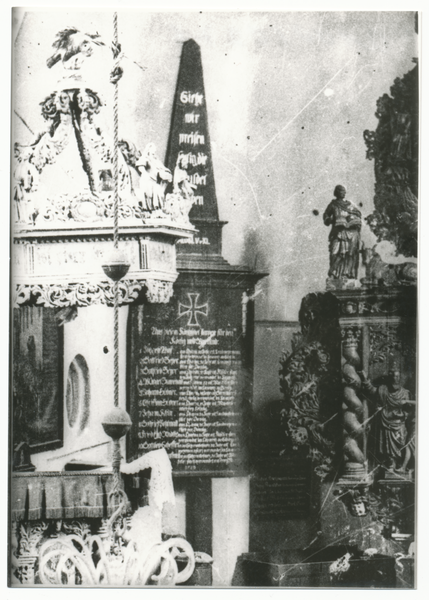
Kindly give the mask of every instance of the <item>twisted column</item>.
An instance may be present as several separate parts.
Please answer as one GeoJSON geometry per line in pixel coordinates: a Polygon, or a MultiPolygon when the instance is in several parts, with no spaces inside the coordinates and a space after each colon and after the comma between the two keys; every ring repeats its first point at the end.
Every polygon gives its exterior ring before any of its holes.
{"type": "Polygon", "coordinates": [[[361,369],[361,359],[358,353],[358,347],[361,331],[355,327],[351,327],[342,330],[343,341],[342,346],[342,377],[343,389],[342,396],[343,450],[343,465],[341,479],[347,481],[365,481],[367,476],[367,468],[365,452],[365,408],[364,403],[360,397],[361,380],[357,371],[361,369]]]}

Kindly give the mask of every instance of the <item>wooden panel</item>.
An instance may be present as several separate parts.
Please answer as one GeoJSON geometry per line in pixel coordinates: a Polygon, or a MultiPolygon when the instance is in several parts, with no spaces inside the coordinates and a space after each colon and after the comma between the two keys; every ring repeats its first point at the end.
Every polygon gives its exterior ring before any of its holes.
{"type": "Polygon", "coordinates": [[[13,441],[14,445],[22,441],[28,442],[33,453],[63,446],[63,396],[62,391],[63,347],[62,328],[58,326],[56,315],[58,309],[31,307],[23,307],[14,310],[13,361],[13,441]]]}

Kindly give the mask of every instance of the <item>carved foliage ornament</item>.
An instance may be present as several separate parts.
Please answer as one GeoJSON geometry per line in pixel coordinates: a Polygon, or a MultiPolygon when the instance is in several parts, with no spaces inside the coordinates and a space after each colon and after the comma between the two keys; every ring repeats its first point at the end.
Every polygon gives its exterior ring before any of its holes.
{"type": "Polygon", "coordinates": [[[171,298],[173,294],[173,284],[170,282],[148,279],[144,282],[147,288],[146,295],[147,298],[150,303],[168,303],[171,298]]]}
{"type": "Polygon", "coordinates": [[[417,256],[418,178],[419,134],[418,103],[418,67],[416,66],[401,78],[396,78],[390,90],[391,95],[385,94],[378,99],[376,116],[379,121],[375,131],[364,131],[364,137],[367,148],[367,158],[374,161],[374,168],[376,181],[374,201],[375,211],[367,217],[367,222],[379,241],[385,239],[393,242],[399,253],[409,256],[417,256]]]}
{"type": "MultiPolygon", "coordinates": [[[[20,284],[16,286],[14,302],[16,306],[31,304],[47,307],[59,308],[73,306],[79,306],[83,307],[97,304],[114,305],[114,293],[113,286],[105,281],[97,284],[82,283],[70,284],[47,284],[35,285],[20,284]]],[[[173,282],[152,280],[143,281],[131,280],[123,280],[118,283],[119,297],[119,304],[128,304],[135,301],[144,287],[147,287],[146,295],[149,303],[168,303],[173,293],[173,282]]]]}
{"type": "Polygon", "coordinates": [[[328,369],[330,357],[323,345],[319,342],[303,343],[302,333],[295,333],[291,353],[285,352],[280,360],[280,380],[281,390],[289,407],[286,417],[286,432],[291,441],[293,446],[307,445],[311,456],[315,463],[315,470],[322,478],[330,471],[334,455],[334,443],[326,434],[322,417],[321,403],[322,397],[320,384],[329,376],[328,369]]]}
{"type": "Polygon", "coordinates": [[[415,356],[415,348],[410,346],[404,342],[403,338],[398,330],[398,326],[388,326],[380,324],[381,325],[373,325],[369,327],[370,350],[370,364],[386,362],[389,356],[400,352],[404,356],[415,356]]]}

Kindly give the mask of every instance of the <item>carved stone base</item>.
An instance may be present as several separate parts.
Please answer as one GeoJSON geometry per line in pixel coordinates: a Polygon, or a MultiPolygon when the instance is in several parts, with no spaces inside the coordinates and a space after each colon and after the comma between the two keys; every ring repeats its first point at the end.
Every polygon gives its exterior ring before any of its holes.
{"type": "Polygon", "coordinates": [[[346,278],[339,279],[328,277],[326,280],[326,290],[329,291],[352,289],[357,289],[361,287],[360,281],[356,279],[344,279],[346,278]]]}
{"type": "Polygon", "coordinates": [[[413,472],[411,471],[399,472],[394,470],[388,469],[384,469],[381,479],[385,481],[391,481],[396,483],[404,481],[405,482],[413,482],[413,472]]]}
{"type": "Polygon", "coordinates": [[[341,485],[350,486],[351,484],[356,485],[366,485],[371,484],[373,480],[372,476],[368,474],[366,465],[363,465],[359,463],[347,463],[341,476],[337,483],[341,486],[341,485]]]}

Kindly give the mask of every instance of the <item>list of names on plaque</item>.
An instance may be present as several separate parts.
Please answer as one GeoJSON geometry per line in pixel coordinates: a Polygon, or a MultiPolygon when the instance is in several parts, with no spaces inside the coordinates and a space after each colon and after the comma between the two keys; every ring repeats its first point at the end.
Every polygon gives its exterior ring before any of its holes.
{"type": "Polygon", "coordinates": [[[302,476],[291,477],[279,476],[269,476],[267,477],[256,477],[252,478],[250,487],[251,503],[251,514],[254,519],[258,521],[281,520],[293,519],[306,517],[308,514],[310,502],[308,477],[302,476]]]}
{"type": "MultiPolygon", "coordinates": [[[[147,316],[143,328],[142,342],[138,358],[135,362],[135,389],[138,408],[138,455],[162,447],[166,448],[175,472],[236,472],[243,463],[242,424],[242,352],[237,328],[231,327],[209,329],[198,325],[163,327],[154,324],[154,320],[147,316]]],[[[197,307],[204,314],[205,305],[197,307]]]]}

